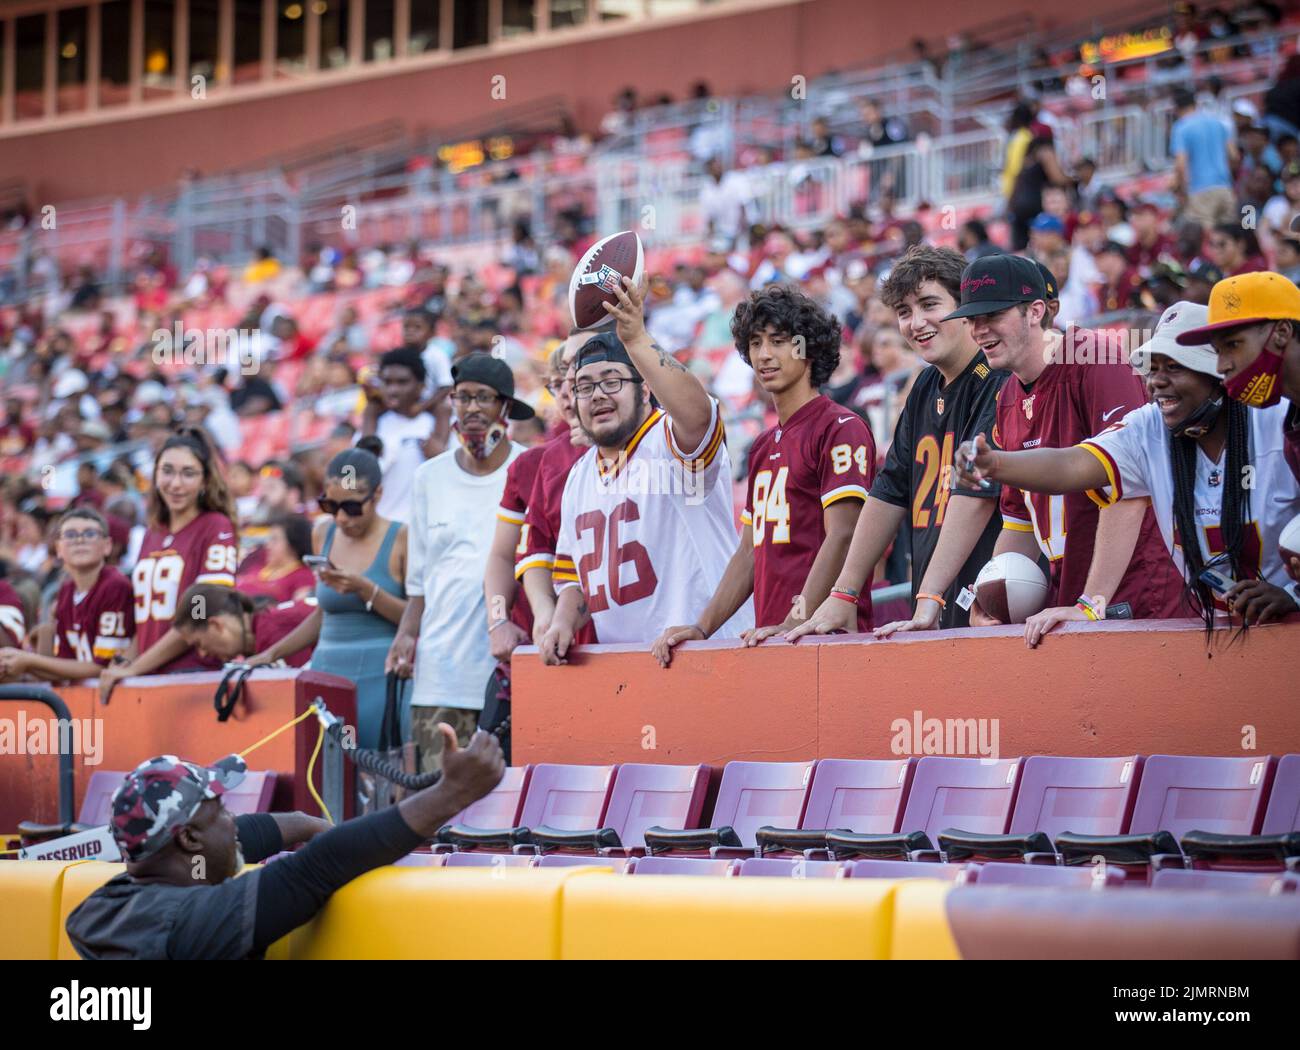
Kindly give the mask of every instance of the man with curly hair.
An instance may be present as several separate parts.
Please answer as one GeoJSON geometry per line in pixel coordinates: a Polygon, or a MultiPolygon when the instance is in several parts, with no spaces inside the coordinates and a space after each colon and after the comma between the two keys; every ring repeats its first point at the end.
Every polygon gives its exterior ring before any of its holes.
{"type": "MultiPolygon", "coordinates": [[[[747,493],[740,543],[712,596],[695,623],[670,627],[661,634],[651,650],[664,668],[670,664],[672,649],[683,641],[708,638],[753,594],[756,626],[741,635],[749,647],[801,624],[832,592],[832,585],[841,571],[858,518],[874,477],[876,452],[871,432],[862,419],[819,393],[840,361],[840,324],[807,295],[790,285],[774,284],[756,292],[737,306],[731,328],[738,352],[775,403],[779,424],[759,436],[750,449],[747,493]]],[[[870,591],[853,595],[857,631],[871,629],[870,591]]]]}
{"type": "MultiPolygon", "coordinates": [[[[896,313],[899,331],[928,366],[917,376],[898,419],[889,452],[858,523],[835,594],[869,587],[872,570],[901,532],[910,552],[914,613],[911,620],[893,622],[875,630],[880,638],[896,632],[969,626],[969,614],[957,601],[992,554],[1002,524],[996,507],[1000,489],[995,485],[969,499],[949,500],[954,448],[969,437],[992,432],[998,393],[1008,373],[993,369],[971,335],[968,321],[946,318],[959,305],[965,258],[953,249],[922,245],[911,248],[893,267],[881,290],[883,302],[896,313]]],[[[832,596],[789,636],[792,641],[805,634],[824,634],[853,629],[852,607],[832,596]]]]}

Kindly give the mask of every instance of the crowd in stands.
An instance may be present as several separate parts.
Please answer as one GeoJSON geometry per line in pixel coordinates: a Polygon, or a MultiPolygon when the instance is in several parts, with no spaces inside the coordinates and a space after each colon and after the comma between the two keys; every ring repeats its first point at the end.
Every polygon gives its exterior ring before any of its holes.
{"type": "MultiPolygon", "coordinates": [[[[574,264],[600,233],[578,209],[538,244],[522,218],[508,246],[482,265],[453,264],[417,242],[359,251],[321,244],[288,261],[266,248],[241,270],[207,258],[183,275],[159,252],[141,261],[130,296],[105,295],[88,267],[69,275],[56,290],[0,312],[0,677],[97,678],[106,701],[125,677],[221,666],[232,659],[332,670],[357,682],[361,745],[374,746],[390,676],[413,678],[403,725],[436,765],[441,721],[467,740],[482,712],[509,696],[509,653],[531,641],[552,664],[590,641],[643,642],[668,667],[675,644],[707,635],[761,640],[834,629],[893,631],[989,622],[950,608],[995,547],[1047,558],[1056,599],[1027,633],[1035,645],[1056,621],[1114,616],[1206,615],[1225,605],[1197,579],[1212,557],[1181,553],[1191,491],[1180,481],[1158,498],[1155,474],[1198,470],[1196,456],[1171,439],[1169,460],[1153,465],[1103,439],[1081,462],[1021,465],[971,445],[967,485],[1002,481],[1001,499],[947,499],[955,446],[982,434],[992,444],[1007,405],[1054,404],[1039,364],[1090,328],[1191,332],[1223,279],[1272,271],[1300,299],[1300,98],[1283,89],[1300,77],[1290,66],[1264,106],[1174,90],[1173,173],[1110,186],[1090,160],[1064,163],[1048,118],[1027,98],[1011,111],[1001,210],[949,229],[936,206],[896,217],[886,192],[817,228],[789,229],[757,222],[751,171],[708,158],[700,243],[648,250],[646,288],[627,290],[602,335],[572,329],[567,289],[574,264]],[[683,513],[696,546],[675,551],[669,511],[642,512],[647,547],[619,546],[620,505],[589,506],[579,491],[609,483],[597,461],[637,447],[648,461],[683,464],[708,494],[683,513]],[[1146,515],[1099,510],[1082,492],[1111,488],[1094,503],[1124,505],[1114,463],[1128,464],[1123,487],[1153,497],[1146,515]],[[754,460],[789,430],[792,472],[787,482],[754,460]],[[910,582],[907,607],[871,611],[871,587],[910,582]],[[1056,470],[1080,481],[1070,495],[1028,499],[1056,470]],[[1096,548],[1137,544],[1133,563],[1093,560],[1096,548]],[[799,517],[811,522],[794,555],[777,549],[799,517]],[[682,583],[633,594],[669,563],[682,583]],[[1070,517],[1068,566],[1054,530],[1059,512],[1070,517]],[[1016,284],[1006,301],[980,299],[980,288],[1016,284]]],[[[1261,466],[1272,508],[1265,543],[1300,505],[1282,436],[1300,428],[1286,401],[1257,411],[1235,407],[1175,437],[1198,441],[1205,463],[1261,466]]],[[[1159,402],[1196,410],[1223,395],[1211,350],[1190,358],[1171,343],[1141,380],[1127,363],[1087,372],[1102,398],[1160,429],[1159,402]]],[[[1294,589],[1276,555],[1241,550],[1249,508],[1233,503],[1220,548],[1239,583],[1268,584],[1232,611],[1256,623],[1298,610],[1294,589]]],[[[798,149],[811,158],[907,140],[907,126],[864,99],[856,140],[818,120],[798,149]]],[[[1056,436],[1057,448],[1079,448],[1116,419],[1087,409],[1056,436]]],[[[1266,315],[1290,324],[1293,354],[1300,312],[1266,315]]],[[[1217,15],[1186,29],[1218,35],[1217,15]]]]}

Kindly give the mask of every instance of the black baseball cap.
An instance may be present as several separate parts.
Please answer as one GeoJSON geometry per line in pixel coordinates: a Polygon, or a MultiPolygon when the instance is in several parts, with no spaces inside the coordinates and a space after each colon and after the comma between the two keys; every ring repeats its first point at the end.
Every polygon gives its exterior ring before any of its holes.
{"type": "Polygon", "coordinates": [[[474,352],[454,363],[451,370],[453,383],[476,382],[490,387],[506,400],[508,407],[507,418],[519,421],[533,418],[535,413],[532,407],[514,397],[514,380],[512,371],[506,363],[488,353],[474,352]]]}
{"type": "Polygon", "coordinates": [[[969,264],[963,273],[960,286],[961,294],[961,305],[942,320],[947,320],[992,314],[1020,304],[1040,300],[1047,302],[1047,292],[1043,276],[1035,262],[1021,256],[1003,254],[980,258],[969,264]]]}
{"type": "Polygon", "coordinates": [[[586,342],[578,351],[574,364],[575,373],[588,364],[603,362],[626,364],[637,378],[641,378],[639,370],[631,358],[625,346],[613,331],[604,331],[586,342]]]}
{"type": "Polygon", "coordinates": [[[1059,292],[1055,276],[1049,268],[1039,260],[1035,259],[1034,264],[1038,269],[1044,285],[1045,296],[1047,300],[1055,300],[1059,299],[1059,292]]]}

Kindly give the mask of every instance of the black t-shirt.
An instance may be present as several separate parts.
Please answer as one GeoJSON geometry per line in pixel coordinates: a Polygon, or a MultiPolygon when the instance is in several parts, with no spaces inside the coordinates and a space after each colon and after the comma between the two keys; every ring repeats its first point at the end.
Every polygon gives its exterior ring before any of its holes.
{"type": "MultiPolygon", "coordinates": [[[[983,432],[989,441],[996,417],[997,394],[1009,373],[991,369],[983,353],[978,351],[962,374],[946,387],[940,370],[930,365],[917,376],[898,421],[886,461],[872,485],[871,497],[909,509],[913,601],[936,548],[949,499],[952,462],[957,446],[983,432]]],[[[940,615],[940,628],[968,626],[970,614],[955,602],[962,588],[973,584],[974,578],[991,556],[1001,529],[1001,516],[996,510],[954,582],[943,595],[947,604],[940,615]]],[[[989,490],[971,494],[997,501],[1001,487],[994,483],[989,490]]]]}

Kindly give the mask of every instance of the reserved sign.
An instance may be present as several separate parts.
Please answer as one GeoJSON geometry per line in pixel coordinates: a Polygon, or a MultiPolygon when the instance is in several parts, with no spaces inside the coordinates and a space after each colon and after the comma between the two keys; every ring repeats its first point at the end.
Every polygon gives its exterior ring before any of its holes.
{"type": "Polygon", "coordinates": [[[112,836],[108,824],[96,828],[40,843],[20,850],[18,860],[101,860],[116,863],[121,861],[121,851],[112,836]]]}

